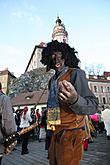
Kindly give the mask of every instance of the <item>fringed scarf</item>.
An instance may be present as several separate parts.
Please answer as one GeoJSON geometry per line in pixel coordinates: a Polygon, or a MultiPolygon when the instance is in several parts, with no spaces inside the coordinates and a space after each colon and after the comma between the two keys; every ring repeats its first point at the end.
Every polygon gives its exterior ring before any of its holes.
{"type": "Polygon", "coordinates": [[[60,109],[58,95],[58,89],[59,91],[58,86],[58,80],[68,69],[68,67],[64,67],[61,71],[58,72],[58,70],[53,77],[52,76],[50,86],[49,93],[47,106],[48,108],[48,121],[50,121],[50,123],[54,125],[58,125],[61,124],[60,115],[60,109]]]}

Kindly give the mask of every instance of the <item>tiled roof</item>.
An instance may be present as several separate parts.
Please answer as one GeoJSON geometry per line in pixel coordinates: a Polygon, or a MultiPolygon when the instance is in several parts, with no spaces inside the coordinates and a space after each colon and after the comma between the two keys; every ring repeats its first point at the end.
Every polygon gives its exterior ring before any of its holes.
{"type": "Polygon", "coordinates": [[[11,99],[11,102],[12,102],[12,106],[19,106],[19,105],[35,105],[37,102],[40,102],[38,104],[46,104],[47,102],[48,91],[45,91],[44,93],[43,91],[33,91],[33,92],[21,93],[15,97],[14,97],[11,99]],[[39,100],[40,97],[42,98],[40,99],[40,101],[39,100]],[[43,95],[42,95],[42,92],[43,92],[43,95]],[[41,97],[41,95],[43,96],[41,97]]]}
{"type": "Polygon", "coordinates": [[[0,72],[0,76],[7,75],[9,75],[13,77],[14,78],[16,78],[13,73],[11,73],[8,69],[7,67],[6,69],[5,69],[1,71],[0,72]]]}
{"type": "Polygon", "coordinates": [[[99,82],[110,83],[110,80],[104,79],[88,79],[89,82],[99,82]]]}
{"type": "Polygon", "coordinates": [[[105,70],[104,75],[106,77],[110,76],[110,72],[106,72],[105,70]]]}

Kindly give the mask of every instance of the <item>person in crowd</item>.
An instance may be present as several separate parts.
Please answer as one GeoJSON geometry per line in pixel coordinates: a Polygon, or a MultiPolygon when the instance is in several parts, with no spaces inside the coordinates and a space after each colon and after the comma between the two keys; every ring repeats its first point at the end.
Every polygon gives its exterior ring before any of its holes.
{"type": "Polygon", "coordinates": [[[2,159],[4,152],[4,147],[2,142],[3,142],[2,140],[4,139],[2,138],[12,134],[16,132],[16,127],[14,118],[13,113],[11,102],[9,97],[2,92],[2,85],[0,81],[0,165],[1,165],[2,159]]]}
{"type": "Polygon", "coordinates": [[[93,125],[95,129],[94,134],[93,136],[97,137],[98,130],[99,128],[98,129],[99,123],[99,117],[97,113],[90,115],[91,120],[93,125]]]}
{"type": "Polygon", "coordinates": [[[51,142],[52,134],[53,134],[53,130],[51,129],[46,129],[46,133],[45,146],[45,150],[48,150],[50,146],[51,142]]]}
{"type": "Polygon", "coordinates": [[[101,114],[99,115],[99,119],[98,128],[99,134],[104,133],[105,133],[105,128],[104,121],[101,114]]]}
{"type": "Polygon", "coordinates": [[[60,43],[57,41],[53,41],[48,43],[46,47],[43,49],[42,54],[41,62],[46,66],[46,70],[54,69],[55,73],[52,77],[49,82],[49,91],[47,107],[48,109],[48,113],[47,126],[52,127],[53,131],[51,142],[49,149],[49,165],[79,165],[82,158],[83,152],[84,127],[85,123],[84,124],[85,115],[93,114],[96,112],[98,104],[98,100],[90,90],[88,84],[86,77],[85,72],[79,68],[79,59],[77,58],[75,49],[70,47],[67,43],[60,43]]]}
{"type": "Polygon", "coordinates": [[[41,116],[39,112],[39,109],[36,109],[36,121],[38,125],[38,127],[36,127],[37,134],[37,138],[39,142],[39,140],[40,128],[40,122],[41,116]]]}
{"type": "Polygon", "coordinates": [[[93,140],[93,139],[91,135],[91,125],[89,115],[85,115],[85,130],[84,128],[85,132],[84,143],[84,151],[87,151],[89,146],[89,143],[94,141],[93,140]]]}
{"type": "Polygon", "coordinates": [[[42,116],[41,114],[40,125],[40,129],[39,138],[39,142],[43,141],[41,140],[44,139],[45,139],[46,131],[46,125],[47,127],[46,118],[47,120],[46,115],[47,114],[46,111],[48,110],[43,110],[45,111],[41,111],[42,116]]]}
{"type": "Polygon", "coordinates": [[[94,139],[93,138],[96,131],[95,128],[92,123],[90,116],[88,114],[88,120],[89,124],[90,134],[89,143],[93,143],[94,141],[94,139]]]}
{"type": "Polygon", "coordinates": [[[103,107],[99,107],[102,109],[100,109],[98,114],[99,118],[99,122],[98,127],[99,134],[104,133],[106,132],[104,122],[102,115],[102,111],[104,110],[104,105],[101,106],[103,107]]]}
{"type": "Polygon", "coordinates": [[[20,109],[17,109],[16,111],[15,118],[15,122],[17,126],[17,132],[20,131],[20,109]]]}
{"type": "MultiPolygon", "coordinates": [[[[21,119],[20,118],[20,114],[22,111],[22,109],[18,108],[16,111],[15,117],[15,121],[17,128],[17,132],[21,131],[20,130],[20,125],[21,119]]],[[[17,136],[17,143],[19,143],[20,145],[21,141],[21,136],[17,136]]]]}
{"type": "Polygon", "coordinates": [[[36,122],[36,118],[35,111],[34,109],[31,109],[31,114],[30,115],[32,119],[32,123],[31,121],[32,124],[36,122]]]}
{"type": "MultiPolygon", "coordinates": [[[[21,129],[26,128],[30,126],[30,122],[32,122],[32,119],[29,113],[28,108],[29,107],[24,107],[24,108],[20,115],[21,115],[20,118],[21,116],[20,129],[23,130],[21,129]]],[[[28,140],[29,132],[28,132],[22,135],[22,149],[21,153],[22,155],[27,154],[29,153],[28,148],[28,140]]]]}
{"type": "Polygon", "coordinates": [[[37,109],[36,112],[36,118],[38,125],[40,121],[40,116],[41,116],[39,112],[39,109],[37,109]]]}
{"type": "Polygon", "coordinates": [[[105,106],[107,107],[102,111],[102,118],[103,118],[106,131],[107,139],[110,140],[110,105],[105,106]]]}
{"type": "MultiPolygon", "coordinates": [[[[12,107],[14,120],[15,120],[16,114],[15,109],[12,107]]],[[[16,126],[16,132],[17,130],[17,124],[16,126]]],[[[15,123],[16,125],[16,120],[15,123]]]]}
{"type": "MultiPolygon", "coordinates": [[[[47,150],[47,152],[49,148],[51,143],[51,139],[52,137],[53,131],[51,127],[49,127],[51,128],[47,127],[47,109],[46,111],[46,130],[45,128],[46,132],[45,143],[45,150],[47,150]]],[[[50,156],[47,156],[47,160],[49,157],[50,156]]],[[[49,126],[49,125],[48,124],[48,126],[49,126]]]]}
{"type": "MultiPolygon", "coordinates": [[[[36,119],[35,110],[33,107],[31,110],[31,114],[30,115],[32,119],[31,123],[29,124],[33,124],[36,123],[36,119]]],[[[30,132],[30,134],[34,140],[35,136],[35,133],[36,127],[34,130],[33,128],[30,132]]]]}

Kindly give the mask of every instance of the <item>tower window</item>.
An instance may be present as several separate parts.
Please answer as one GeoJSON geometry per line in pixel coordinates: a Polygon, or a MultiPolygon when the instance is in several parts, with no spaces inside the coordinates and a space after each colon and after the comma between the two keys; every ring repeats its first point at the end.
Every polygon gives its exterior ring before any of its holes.
{"type": "Polygon", "coordinates": [[[63,42],[66,43],[66,39],[63,39],[63,42]]]}

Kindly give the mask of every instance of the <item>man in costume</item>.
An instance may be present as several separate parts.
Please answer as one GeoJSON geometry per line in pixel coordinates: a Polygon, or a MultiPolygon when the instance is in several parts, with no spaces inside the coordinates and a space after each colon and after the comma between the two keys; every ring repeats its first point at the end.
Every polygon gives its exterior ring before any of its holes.
{"type": "Polygon", "coordinates": [[[41,62],[46,66],[47,71],[54,68],[55,73],[49,82],[49,90],[48,101],[47,106],[48,110],[47,129],[53,129],[53,132],[51,142],[49,149],[49,165],[79,165],[82,158],[83,152],[84,126],[84,121],[85,115],[93,114],[97,111],[98,102],[94,94],[90,91],[86,77],[85,72],[78,67],[79,59],[75,56],[76,52],[74,48],[71,48],[68,44],[64,43],[60,43],[56,41],[49,42],[46,47],[43,49],[41,62]]]}

